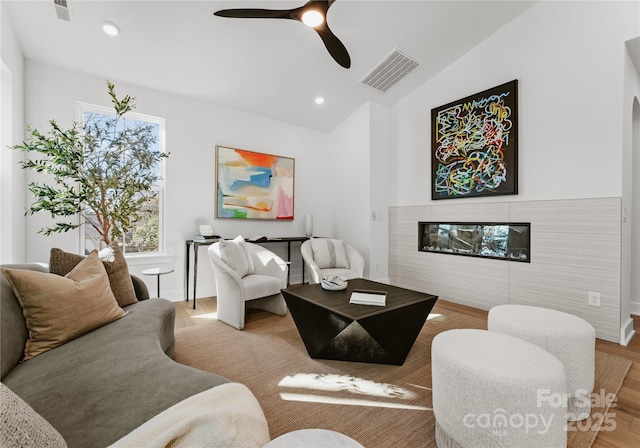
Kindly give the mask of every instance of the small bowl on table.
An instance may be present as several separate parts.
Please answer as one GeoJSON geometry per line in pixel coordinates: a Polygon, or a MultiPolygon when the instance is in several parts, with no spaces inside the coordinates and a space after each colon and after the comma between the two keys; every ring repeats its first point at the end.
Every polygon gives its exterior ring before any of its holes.
{"type": "Polygon", "coordinates": [[[329,276],[321,278],[321,287],[326,290],[335,291],[342,290],[346,289],[348,284],[347,280],[343,277],[337,276],[329,276]]]}

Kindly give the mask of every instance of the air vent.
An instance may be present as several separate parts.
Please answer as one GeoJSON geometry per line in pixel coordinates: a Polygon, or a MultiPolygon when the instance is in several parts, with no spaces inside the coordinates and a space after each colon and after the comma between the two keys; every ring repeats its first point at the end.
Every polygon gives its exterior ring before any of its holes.
{"type": "Polygon", "coordinates": [[[66,21],[71,22],[71,15],[67,0],[54,0],[54,3],[57,17],[62,20],[66,21]]]}
{"type": "Polygon", "coordinates": [[[362,79],[359,82],[384,93],[409,74],[413,70],[422,63],[396,47],[387,57],[374,68],[362,79]]]}

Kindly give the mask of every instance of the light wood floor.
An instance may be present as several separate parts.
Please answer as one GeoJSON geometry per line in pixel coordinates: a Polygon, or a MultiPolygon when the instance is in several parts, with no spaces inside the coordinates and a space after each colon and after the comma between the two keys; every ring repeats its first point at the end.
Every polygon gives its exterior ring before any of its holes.
{"type": "MultiPolygon", "coordinates": [[[[615,429],[608,431],[600,431],[593,448],[635,448],[640,447],[640,317],[634,316],[634,325],[636,335],[627,347],[597,339],[595,350],[631,360],[633,364],[617,396],[617,402],[610,410],[605,422],[615,421],[615,429]]],[[[192,309],[192,302],[176,302],[176,328],[184,327],[206,323],[216,319],[216,298],[197,299],[197,310],[192,309]]],[[[488,312],[481,310],[440,300],[437,301],[434,312],[442,313],[448,310],[471,315],[477,317],[486,319],[488,312]]],[[[266,312],[256,311],[250,311],[252,319],[258,319],[266,312]]]]}

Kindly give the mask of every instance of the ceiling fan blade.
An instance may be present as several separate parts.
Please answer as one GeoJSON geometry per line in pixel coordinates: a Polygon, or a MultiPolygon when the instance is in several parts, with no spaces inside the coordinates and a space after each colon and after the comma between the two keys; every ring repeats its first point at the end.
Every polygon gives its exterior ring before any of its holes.
{"type": "Polygon", "coordinates": [[[270,10],[266,9],[244,8],[240,8],[238,9],[231,9],[221,10],[214,13],[215,16],[231,18],[263,18],[286,19],[291,19],[291,10],[270,10]]]}
{"type": "Polygon", "coordinates": [[[329,28],[326,22],[327,11],[336,0],[309,0],[303,6],[289,10],[272,10],[264,9],[244,8],[220,10],[214,13],[215,16],[231,18],[262,18],[285,19],[292,19],[304,23],[303,17],[306,12],[314,10],[320,13],[324,18],[324,22],[314,28],[322,40],[326,48],[337,63],[346,68],[350,68],[351,60],[349,55],[345,47],[329,28]]]}
{"type": "Polygon", "coordinates": [[[346,48],[333,32],[329,28],[325,21],[325,25],[314,29],[316,30],[330,54],[338,64],[345,68],[350,68],[351,63],[351,59],[346,48]]]}

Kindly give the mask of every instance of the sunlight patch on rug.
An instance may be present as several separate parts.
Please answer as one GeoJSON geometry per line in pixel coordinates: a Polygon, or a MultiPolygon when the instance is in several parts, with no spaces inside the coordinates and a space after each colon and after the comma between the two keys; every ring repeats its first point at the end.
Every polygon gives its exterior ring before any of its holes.
{"type": "Polygon", "coordinates": [[[288,393],[280,393],[280,396],[283,400],[290,401],[327,404],[354,406],[377,407],[396,409],[427,411],[432,411],[432,408],[421,406],[410,405],[402,403],[383,402],[363,399],[343,398],[308,394],[288,393]]]}
{"type": "Polygon", "coordinates": [[[354,406],[381,407],[397,409],[428,411],[432,408],[406,403],[406,400],[414,400],[419,397],[415,392],[394,384],[371,381],[355,376],[336,374],[299,373],[285,376],[278,384],[279,388],[289,389],[289,392],[279,392],[281,399],[288,401],[354,406]],[[330,395],[332,393],[345,393],[370,397],[371,398],[358,398],[330,395]],[[309,391],[309,393],[299,393],[300,389],[309,391]]]}
{"type": "Polygon", "coordinates": [[[428,387],[416,384],[413,384],[409,383],[410,386],[417,388],[431,391],[433,389],[428,387]]]}
{"type": "Polygon", "coordinates": [[[416,398],[416,394],[408,390],[396,385],[385,383],[381,383],[352,376],[335,374],[296,373],[298,374],[288,375],[279,382],[278,387],[297,388],[336,392],[346,391],[355,394],[387,398],[410,399],[416,398]]]}

